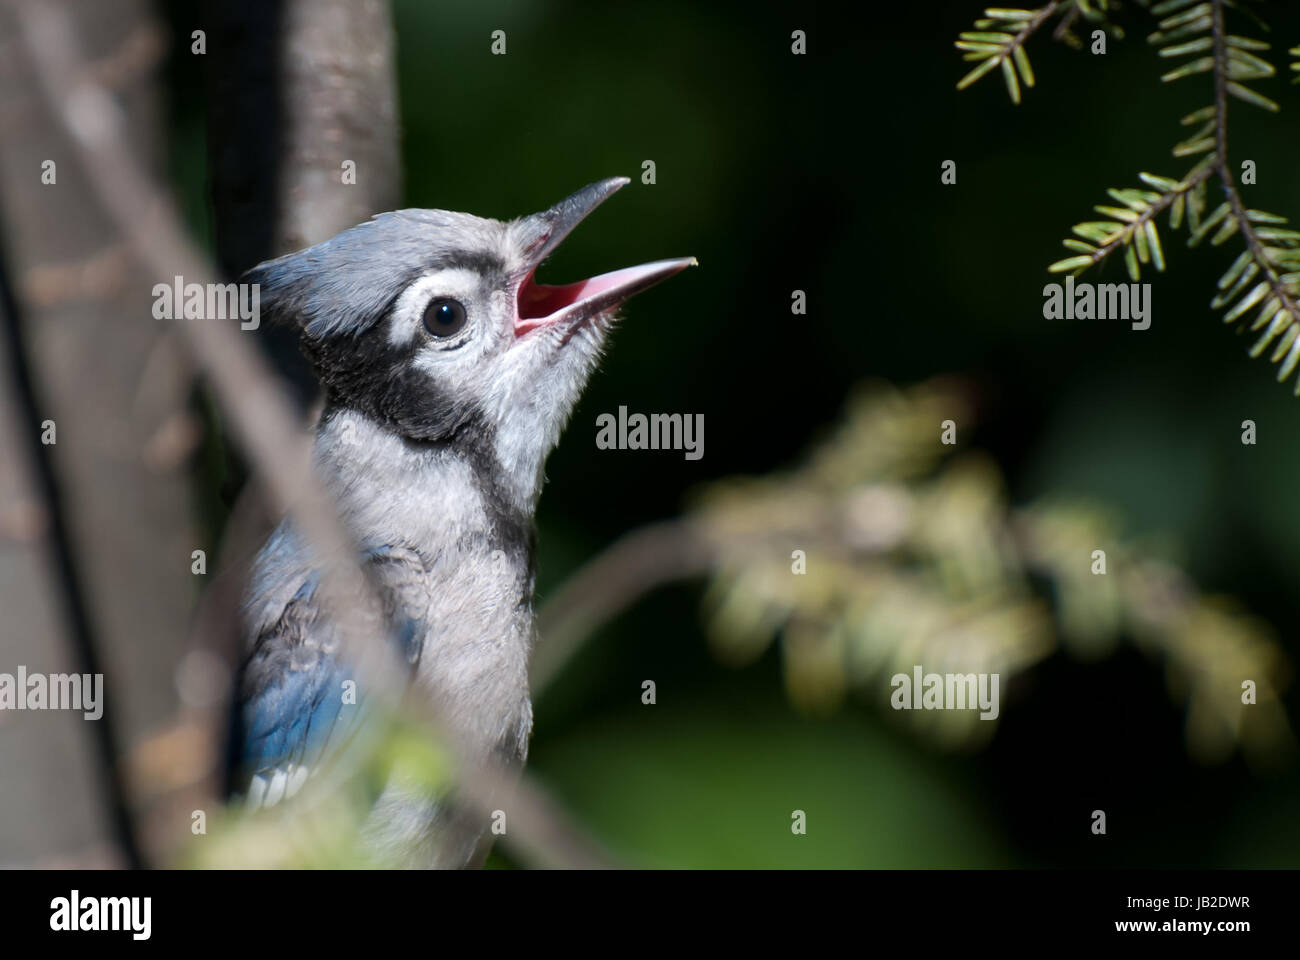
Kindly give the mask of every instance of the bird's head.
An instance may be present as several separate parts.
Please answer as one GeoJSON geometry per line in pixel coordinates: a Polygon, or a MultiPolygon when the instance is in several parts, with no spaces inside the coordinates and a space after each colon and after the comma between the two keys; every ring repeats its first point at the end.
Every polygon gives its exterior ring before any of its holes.
{"type": "Polygon", "coordinates": [[[556,442],[598,358],[617,308],[628,298],[694,263],[688,258],[647,263],[557,287],[535,281],[535,270],[583,218],[629,180],[619,177],[593,183],[547,210],[507,222],[440,210],[408,209],[382,214],[321,244],[256,266],[244,279],[259,284],[263,313],[300,326],[304,348],[326,389],[328,407],[356,411],[413,443],[449,444],[495,456],[497,469],[516,480],[520,500],[538,495],[543,462],[556,442]]]}

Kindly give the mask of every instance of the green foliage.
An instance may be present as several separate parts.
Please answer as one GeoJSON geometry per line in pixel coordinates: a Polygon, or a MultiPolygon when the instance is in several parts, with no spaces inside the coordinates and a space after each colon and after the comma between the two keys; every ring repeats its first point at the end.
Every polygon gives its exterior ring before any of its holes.
{"type": "Polygon", "coordinates": [[[1168,209],[1170,229],[1177,229],[1186,220],[1194,236],[1204,227],[1201,219],[1205,206],[1205,177],[1207,166],[1202,164],[1181,181],[1148,173],[1139,173],[1139,178],[1148,189],[1110,189],[1108,194],[1123,206],[1097,205],[1093,209],[1111,219],[1084,221],[1071,228],[1079,239],[1067,239],[1062,243],[1077,254],[1049,265],[1050,272],[1073,272],[1076,276],[1122,247],[1128,272],[1134,283],[1140,279],[1140,265],[1149,263],[1162,272],[1165,265],[1163,248],[1156,223],[1157,215],[1168,209]]]}
{"type": "MultiPolygon", "coordinates": [[[[1173,147],[1174,157],[1202,157],[1181,179],[1147,173],[1139,174],[1144,188],[1110,189],[1108,193],[1119,205],[1098,205],[1093,208],[1107,219],[1078,222],[1063,244],[1073,254],[1051,264],[1048,271],[1078,275],[1121,251],[1129,277],[1136,283],[1146,263],[1163,272],[1166,258],[1156,219],[1167,210],[1169,228],[1176,231],[1186,222],[1189,247],[1208,239],[1213,247],[1239,236],[1244,248],[1220,279],[1210,307],[1224,311],[1223,322],[1230,325],[1253,313],[1249,329],[1259,334],[1249,352],[1255,358],[1271,350],[1270,360],[1278,365],[1277,381],[1285,381],[1300,365],[1300,232],[1287,228],[1285,216],[1245,207],[1228,163],[1228,103],[1229,97],[1274,113],[1279,103],[1248,86],[1248,82],[1275,77],[1274,66],[1261,56],[1271,45],[1256,38],[1228,32],[1224,16],[1228,7],[1250,16],[1262,30],[1268,27],[1231,0],[1164,0],[1149,7],[1159,23],[1147,40],[1162,58],[1182,61],[1161,76],[1164,83],[1208,74],[1213,102],[1183,117],[1180,124],[1193,130],[1173,147]],[[1207,183],[1211,178],[1218,180],[1226,199],[1207,212],[1207,183]]],[[[1055,11],[1046,7],[1032,13],[1037,24],[1055,11]]],[[[1299,376],[1293,391],[1300,397],[1299,376]]]]}
{"type": "Polygon", "coordinates": [[[1055,0],[1042,7],[1029,9],[995,7],[986,9],[982,18],[975,21],[974,30],[961,33],[955,46],[963,52],[963,59],[979,63],[958,82],[957,89],[964,89],[1000,66],[1011,101],[1018,104],[1021,99],[1021,84],[1032,89],[1035,79],[1025,47],[1028,40],[1049,21],[1059,18],[1056,37],[1075,47],[1083,45],[1071,28],[1077,18],[1104,25],[1113,35],[1122,38],[1123,30],[1108,21],[1108,14],[1119,6],[1115,0],[1055,0]]]}
{"type": "Polygon", "coordinates": [[[1012,101],[1019,104],[1021,98],[1020,83],[1033,88],[1034,76],[1023,44],[1050,13],[1050,6],[1041,10],[1033,11],[992,8],[985,11],[986,19],[976,20],[974,31],[963,32],[955,46],[963,52],[963,59],[980,63],[958,83],[958,89],[964,89],[995,68],[1000,67],[1012,101]]]}
{"type": "MultiPolygon", "coordinates": [[[[1206,73],[1220,74],[1227,94],[1275,113],[1279,108],[1277,103],[1247,87],[1245,81],[1275,76],[1274,66],[1254,53],[1270,49],[1269,43],[1238,35],[1225,35],[1222,20],[1223,0],[1166,0],[1151,7],[1152,14],[1163,17],[1158,24],[1159,29],[1148,37],[1148,43],[1159,48],[1158,55],[1165,58],[1190,57],[1187,61],[1164,74],[1161,79],[1166,82],[1206,73]]],[[[1203,139],[1208,139],[1207,150],[1214,147],[1214,132],[1218,110],[1213,105],[1205,109],[1206,126],[1203,139]]]]}
{"type": "MultiPolygon", "coordinates": [[[[1055,500],[1011,508],[996,464],[980,453],[958,453],[941,442],[941,422],[951,419],[969,431],[974,415],[970,399],[954,384],[927,384],[902,393],[881,386],[854,399],[844,425],[791,474],[722,482],[708,489],[692,514],[717,559],[706,601],[712,645],[723,660],[737,664],[752,662],[774,643],[780,646],[789,696],[796,706],[815,713],[831,712],[855,690],[878,708],[888,707],[891,676],[921,663],[928,673],[1000,673],[1003,691],[1027,668],[1060,650],[1089,661],[1109,655],[1126,640],[1164,664],[1174,696],[1187,707],[1187,748],[1198,760],[1218,762],[1241,746],[1252,760],[1273,761],[1293,742],[1284,710],[1267,678],[1285,675],[1284,656],[1267,626],[1226,601],[1202,595],[1179,569],[1119,535],[1117,521],[1106,510],[1085,501],[1055,500]],[[1259,703],[1246,709],[1240,700],[1242,679],[1257,681],[1259,703]],[[792,552],[806,554],[806,573],[793,572],[792,552]],[[1095,550],[1105,550],[1106,573],[1095,573],[1095,550]]],[[[969,748],[984,744],[997,725],[971,710],[888,712],[940,747],[969,748]]]]}

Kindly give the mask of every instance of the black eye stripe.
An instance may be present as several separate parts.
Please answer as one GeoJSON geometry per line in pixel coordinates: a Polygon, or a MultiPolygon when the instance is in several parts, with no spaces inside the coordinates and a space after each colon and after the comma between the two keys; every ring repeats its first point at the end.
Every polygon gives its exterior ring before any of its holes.
{"type": "Polygon", "coordinates": [[[423,323],[427,332],[436,338],[452,337],[463,329],[468,319],[466,309],[460,301],[445,297],[434,297],[425,308],[423,316],[423,323]]]}

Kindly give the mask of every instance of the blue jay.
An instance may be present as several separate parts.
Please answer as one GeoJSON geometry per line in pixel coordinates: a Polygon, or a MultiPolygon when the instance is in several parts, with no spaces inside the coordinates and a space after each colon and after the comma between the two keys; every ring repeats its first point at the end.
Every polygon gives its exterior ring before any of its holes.
{"type": "MultiPolygon", "coordinates": [[[[692,258],[657,261],[557,287],[535,282],[534,271],[582,219],[629,180],[612,178],[591,184],[547,210],[506,223],[442,210],[409,209],[381,214],[318,245],[259,265],[244,280],[260,284],[263,313],[295,324],[325,393],[312,455],[317,474],[335,500],[390,617],[416,694],[431,698],[469,756],[523,765],[532,724],[527,668],[533,643],[534,519],[545,463],[602,352],[616,309],[629,297],[695,263],[692,258]]],[[[238,683],[229,773],[231,790],[252,807],[269,807],[292,795],[339,752],[366,719],[344,696],[351,674],[339,651],[339,639],[317,600],[320,572],[289,517],[274,532],[254,562],[243,606],[246,647],[238,683]]],[[[386,862],[415,866],[465,866],[486,855],[485,824],[449,803],[390,779],[375,800],[362,831],[366,842],[386,862]]]]}

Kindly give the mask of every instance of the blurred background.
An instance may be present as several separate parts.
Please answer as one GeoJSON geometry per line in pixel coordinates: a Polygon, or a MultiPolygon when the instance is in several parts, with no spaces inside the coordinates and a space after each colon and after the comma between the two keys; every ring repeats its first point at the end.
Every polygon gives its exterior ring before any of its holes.
{"type": "MultiPolygon", "coordinates": [[[[1182,115],[1205,104],[1208,79],[1161,85],[1146,11],[1132,8],[1102,57],[1038,36],[1028,47],[1039,83],[1014,107],[996,74],[958,94],[965,66],[951,44],[982,12],[978,1],[893,4],[877,12],[818,3],[392,2],[368,3],[350,49],[315,47],[308,29],[277,54],[293,4],[112,1],[66,5],[104,84],[117,93],[138,159],[164,185],[196,242],[229,277],[314,230],[311,215],[288,212],[331,190],[276,167],[297,150],[325,170],[358,156],[358,187],[334,217],[398,206],[439,207],[506,219],[543,208],[590,181],[620,173],[634,179],[542,269],[556,283],[655,258],[696,255],[701,267],[634,300],[551,461],[539,512],[538,605],[544,624],[529,771],[620,863],[669,867],[1298,867],[1300,779],[1293,743],[1300,553],[1300,404],[1207,304],[1237,247],[1185,249],[1179,234],[1165,233],[1166,274],[1152,274],[1152,328],[1139,334],[1120,321],[1044,321],[1042,289],[1070,226],[1141,170],[1178,177],[1191,165],[1170,155],[1182,115]],[[1001,671],[1001,715],[995,723],[890,711],[888,677],[913,665],[1001,671]],[[704,414],[705,453],[597,450],[595,418],[618,409],[704,414]],[[336,76],[355,125],[312,139],[314,116],[295,97],[266,98],[257,85],[320,71],[336,76]],[[1093,549],[1108,551],[1107,578],[1089,574],[1093,549]],[[1257,681],[1260,703],[1240,707],[1243,679],[1257,681]],[[618,598],[597,616],[583,613],[593,594],[618,598]],[[940,421],[952,418],[958,446],[939,445],[940,421]],[[790,574],[791,551],[807,551],[808,575],[790,574]],[[806,30],[807,55],[791,55],[791,31],[806,30]],[[491,55],[492,31],[506,31],[507,55],[491,55]],[[807,812],[807,835],[790,831],[792,810],[807,812]],[[792,290],[807,293],[807,314],[791,314],[792,290]],[[940,184],[943,161],[956,161],[957,184],[940,184]],[[1244,419],[1257,424],[1257,445],[1240,443],[1244,419]],[[1107,812],[1107,836],[1089,830],[1096,809],[1107,812]],[[642,161],[655,161],[656,183],[641,183],[642,161]]],[[[4,267],[18,304],[35,391],[59,427],[55,463],[110,686],[130,802],[151,860],[184,859],[194,798],[211,792],[221,656],[191,639],[224,569],[233,569],[271,519],[245,505],[247,535],[235,536],[250,472],[172,334],[148,315],[152,276],[113,232],[31,77],[11,76],[0,106],[4,267]],[[59,157],[59,189],[39,184],[42,158],[59,157]],[[206,550],[209,574],[192,574],[191,550],[206,550]]],[[[68,714],[0,714],[0,865],[118,864],[91,733],[68,714]]],[[[10,391],[0,404],[0,669],[70,669],[66,610],[51,570],[51,527],[23,451],[21,406],[10,391]]],[[[1237,105],[1231,116],[1233,158],[1257,161],[1252,206],[1300,214],[1293,160],[1300,96],[1285,77],[1256,85],[1283,105],[1278,117],[1237,105]]],[[[290,337],[258,338],[307,411],[312,389],[290,337]]],[[[1300,42],[1300,9],[1264,3],[1281,72],[1286,48],[1300,42]]],[[[29,71],[17,29],[2,32],[7,72],[29,71]]],[[[1119,262],[1088,279],[1125,282],[1119,262]]],[[[493,865],[521,865],[499,846],[493,865]]]]}

